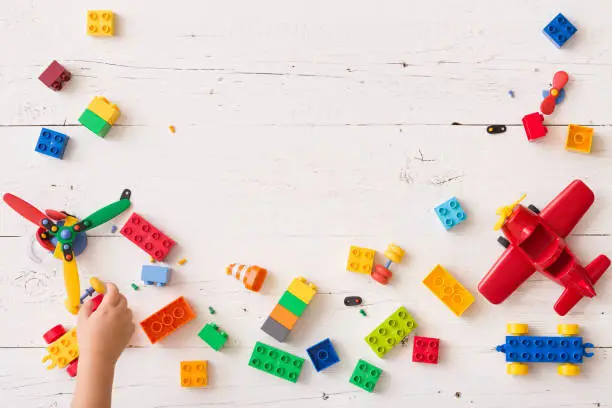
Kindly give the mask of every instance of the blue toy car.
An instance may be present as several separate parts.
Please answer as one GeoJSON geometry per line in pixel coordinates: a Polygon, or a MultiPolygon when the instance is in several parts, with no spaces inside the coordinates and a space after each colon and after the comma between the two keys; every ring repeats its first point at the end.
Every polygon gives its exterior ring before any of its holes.
{"type": "Polygon", "coordinates": [[[528,363],[559,363],[558,374],[565,376],[574,376],[580,374],[580,368],[578,364],[582,363],[584,357],[589,358],[593,356],[593,352],[586,352],[586,349],[595,347],[590,343],[583,343],[583,338],[578,336],[579,326],[575,324],[558,324],[558,332],[561,336],[548,337],[540,336],[527,336],[528,324],[523,324],[512,323],[507,325],[508,335],[505,344],[497,346],[496,351],[506,354],[507,368],[507,373],[514,375],[528,375],[528,363]]]}

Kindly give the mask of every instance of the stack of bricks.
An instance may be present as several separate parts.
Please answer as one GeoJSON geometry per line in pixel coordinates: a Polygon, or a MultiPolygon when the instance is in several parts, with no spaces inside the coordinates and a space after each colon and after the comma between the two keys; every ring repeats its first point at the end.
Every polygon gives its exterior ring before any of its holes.
{"type": "Polygon", "coordinates": [[[120,115],[120,110],[116,105],[111,103],[104,97],[99,96],[94,98],[88,107],[80,117],[79,122],[84,126],[95,134],[101,137],[105,137],[120,115]]]}
{"type": "Polygon", "coordinates": [[[261,328],[266,333],[280,342],[284,342],[297,321],[313,298],[317,291],[317,287],[302,277],[293,280],[287,291],[283,295],[261,328]]]}

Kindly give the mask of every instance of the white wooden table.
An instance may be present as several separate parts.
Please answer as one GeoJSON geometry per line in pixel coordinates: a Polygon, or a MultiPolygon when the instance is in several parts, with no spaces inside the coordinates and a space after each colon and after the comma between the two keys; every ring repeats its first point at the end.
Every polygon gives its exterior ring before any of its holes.
{"type": "MultiPolygon", "coordinates": [[[[123,225],[128,213],[91,232],[88,250],[78,259],[83,284],[92,275],[116,282],[127,295],[138,321],[183,294],[198,312],[198,319],[154,347],[139,329],[118,365],[114,396],[115,407],[374,407],[383,404],[420,407],[600,407],[612,405],[609,356],[612,282],[608,275],[597,284],[598,298],[581,303],[567,318],[559,319],[551,309],[562,288],[537,275],[501,306],[492,306],[477,294],[476,285],[502,251],[492,230],[496,209],[527,193],[529,202],[542,207],[574,178],[582,178],[596,192],[597,200],[568,241],[583,263],[604,252],[610,255],[612,210],[611,162],[609,153],[612,26],[609,21],[612,5],[605,1],[530,1],[502,2],[299,0],[145,2],[147,1],[10,1],[3,3],[0,19],[0,139],[2,147],[0,191],[15,193],[42,208],[65,209],[82,217],[116,199],[124,187],[133,189],[133,208],[179,242],[168,261],[175,269],[170,287],[130,289],[149,256],[110,228],[123,225]],[[317,283],[320,291],[283,348],[306,358],[305,348],[329,336],[336,346],[342,362],[320,374],[308,362],[295,385],[247,367],[256,340],[279,345],[258,329],[292,279],[300,274],[317,283]],[[578,378],[560,378],[554,365],[532,365],[529,377],[506,376],[504,358],[493,348],[504,341],[506,321],[529,322],[535,335],[555,334],[557,322],[581,323],[585,337],[599,347],[578,378]],[[439,366],[411,364],[412,339],[380,361],[362,338],[400,305],[405,305],[419,321],[418,334],[443,339],[439,366]],[[391,241],[402,245],[408,254],[387,288],[365,276],[344,272],[350,244],[374,248],[381,253],[391,241]],[[520,122],[523,115],[538,110],[542,92],[560,68],[571,73],[566,100],[548,120],[549,134],[541,143],[528,144],[520,122]],[[445,266],[478,297],[463,318],[456,317],[420,283],[437,262],[445,266]],[[105,139],[99,139],[76,121],[94,95],[103,95],[120,106],[123,116],[105,139]],[[250,293],[224,273],[224,264],[243,261],[268,267],[271,274],[261,294],[250,293]],[[85,36],[86,9],[107,8],[118,13],[118,36],[104,39],[85,36]],[[68,134],[71,139],[63,162],[33,152],[42,125],[68,134]],[[179,361],[209,359],[210,386],[202,390],[180,389],[179,361]],[[580,30],[563,51],[556,49],[540,31],[561,10],[580,30]],[[594,153],[584,156],[563,150],[567,123],[595,126],[594,153]],[[347,381],[359,357],[385,370],[375,393],[369,395],[347,381]],[[468,213],[468,220],[456,230],[445,232],[432,208],[455,195],[468,213]],[[53,93],[36,79],[52,58],[64,64],[75,75],[64,91],[53,93]],[[229,346],[217,354],[195,335],[208,320],[216,322],[230,334],[229,346]],[[362,295],[368,317],[342,305],[345,295],[362,295]],[[509,125],[508,133],[490,136],[484,128],[492,122],[509,125]],[[181,257],[189,258],[186,266],[175,265],[181,257]]],[[[0,213],[0,396],[5,407],[68,407],[75,383],[62,370],[46,371],[40,361],[44,353],[43,332],[59,322],[71,327],[75,320],[63,309],[64,291],[60,263],[47,255],[38,261],[29,254],[34,227],[1,204],[0,213]]]]}

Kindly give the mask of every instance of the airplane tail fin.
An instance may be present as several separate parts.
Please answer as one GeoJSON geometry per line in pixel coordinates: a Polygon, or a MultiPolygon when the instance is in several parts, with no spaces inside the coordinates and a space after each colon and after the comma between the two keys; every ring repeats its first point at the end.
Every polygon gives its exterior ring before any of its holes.
{"type": "MultiPolygon", "coordinates": [[[[564,316],[582,299],[582,295],[573,290],[566,288],[561,295],[555,304],[554,309],[559,315],[564,316]]],[[[609,258],[604,255],[600,255],[593,260],[590,264],[586,266],[586,272],[593,285],[597,282],[610,266],[611,262],[609,258]]]]}

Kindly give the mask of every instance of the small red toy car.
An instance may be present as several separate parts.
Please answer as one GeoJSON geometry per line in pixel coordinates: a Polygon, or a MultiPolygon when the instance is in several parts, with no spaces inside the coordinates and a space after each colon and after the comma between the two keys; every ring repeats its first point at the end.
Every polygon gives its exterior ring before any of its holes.
{"type": "MultiPolygon", "coordinates": [[[[47,344],[51,344],[57,340],[68,331],[60,324],[53,327],[45,333],[43,334],[43,338],[47,344]]],[[[78,367],[78,358],[77,358],[66,366],[66,370],[70,377],[74,377],[77,375],[78,367]]],[[[92,305],[92,311],[95,311],[99,306],[103,298],[103,294],[101,294],[91,299],[92,305]]]]}
{"type": "Polygon", "coordinates": [[[479,292],[492,303],[499,304],[512,294],[536,270],[565,288],[553,309],[562,316],[568,313],[584,296],[592,297],[596,295],[594,285],[610,266],[610,259],[602,254],[585,267],[581,266],[567,246],[564,238],[570,233],[594,201],[594,194],[581,180],[574,180],[551,202],[541,211],[531,205],[527,208],[519,204],[523,198],[509,206],[501,207],[497,212],[501,217],[495,229],[501,228],[506,238],[500,236],[498,241],[506,250],[479,284],[479,292]]]}

